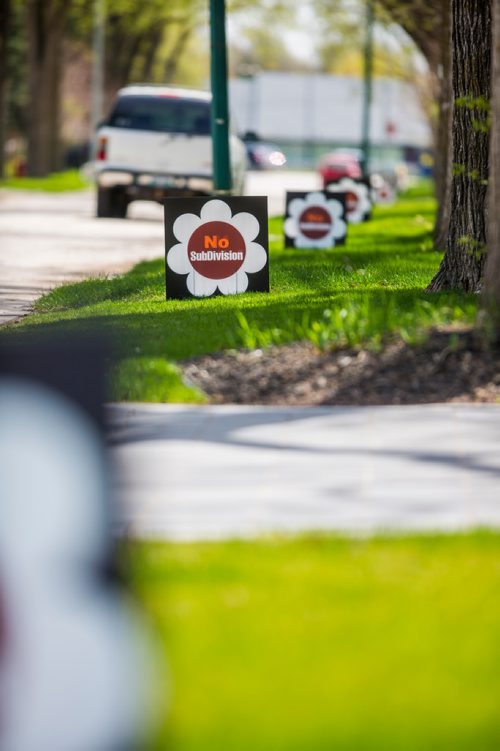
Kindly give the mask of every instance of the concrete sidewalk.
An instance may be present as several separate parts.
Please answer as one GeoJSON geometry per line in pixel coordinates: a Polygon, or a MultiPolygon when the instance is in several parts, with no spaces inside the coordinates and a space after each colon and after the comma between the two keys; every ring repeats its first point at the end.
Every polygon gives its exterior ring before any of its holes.
{"type": "Polygon", "coordinates": [[[94,275],[107,275],[123,272],[139,261],[163,256],[164,249],[161,207],[140,204],[136,210],[137,220],[127,223],[116,220],[96,220],[93,216],[93,194],[89,191],[55,194],[1,189],[0,197],[0,326],[30,313],[35,300],[49,290],[64,283],[73,283],[94,275]]]}
{"type": "Polygon", "coordinates": [[[136,536],[192,540],[311,530],[331,530],[360,534],[390,530],[451,530],[500,525],[500,405],[441,404],[424,406],[325,408],[312,409],[226,406],[111,405],[113,454],[118,472],[117,485],[122,505],[122,523],[136,536]]]}

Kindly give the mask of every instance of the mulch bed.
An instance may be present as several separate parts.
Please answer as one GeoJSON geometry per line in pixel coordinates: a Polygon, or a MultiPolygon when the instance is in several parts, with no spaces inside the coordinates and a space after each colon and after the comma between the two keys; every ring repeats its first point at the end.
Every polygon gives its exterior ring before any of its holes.
{"type": "Polygon", "coordinates": [[[442,330],[431,332],[427,340],[419,346],[410,346],[397,339],[378,352],[365,349],[342,349],[320,353],[309,342],[253,351],[234,351],[195,358],[182,363],[185,382],[195,385],[207,394],[212,403],[284,405],[292,406],[413,404],[439,402],[500,402],[500,352],[487,349],[472,330],[442,330]]]}

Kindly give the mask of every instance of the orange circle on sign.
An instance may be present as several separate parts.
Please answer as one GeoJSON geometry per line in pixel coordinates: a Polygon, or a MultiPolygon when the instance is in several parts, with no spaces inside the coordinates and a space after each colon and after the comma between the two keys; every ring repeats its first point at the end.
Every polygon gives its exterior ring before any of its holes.
{"type": "Polygon", "coordinates": [[[239,231],[232,225],[226,222],[218,221],[212,221],[203,224],[194,231],[189,240],[187,248],[189,261],[193,267],[200,275],[210,279],[223,279],[231,276],[238,271],[243,264],[246,254],[245,240],[239,231]]]}
{"type": "Polygon", "coordinates": [[[316,240],[325,237],[331,230],[333,222],[330,213],[320,206],[309,206],[301,213],[298,222],[301,233],[307,238],[316,240]]]}

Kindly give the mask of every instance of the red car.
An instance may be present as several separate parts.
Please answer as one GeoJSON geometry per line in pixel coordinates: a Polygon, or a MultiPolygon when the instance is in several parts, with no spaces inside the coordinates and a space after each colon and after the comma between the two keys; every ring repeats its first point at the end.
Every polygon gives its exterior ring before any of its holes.
{"type": "Polygon", "coordinates": [[[361,179],[363,176],[362,168],[358,157],[351,153],[343,152],[333,152],[325,155],[320,161],[318,165],[318,170],[322,178],[324,189],[327,189],[330,184],[336,182],[342,178],[347,177],[354,179],[361,179]]]}

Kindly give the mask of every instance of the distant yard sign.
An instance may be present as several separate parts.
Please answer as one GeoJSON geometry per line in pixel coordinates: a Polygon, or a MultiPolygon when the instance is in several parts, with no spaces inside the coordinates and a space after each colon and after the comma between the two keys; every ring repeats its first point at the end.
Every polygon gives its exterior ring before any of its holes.
{"type": "Polygon", "coordinates": [[[286,196],[286,214],[284,226],[285,242],[285,247],[318,248],[328,248],[345,243],[347,230],[346,209],[346,196],[339,193],[333,196],[325,191],[305,192],[288,192],[286,196]]]}
{"type": "Polygon", "coordinates": [[[358,180],[346,177],[330,184],[327,193],[332,197],[342,194],[346,195],[346,205],[347,221],[352,224],[356,224],[369,220],[371,215],[372,205],[370,194],[370,186],[369,181],[364,179],[358,180]]]}
{"type": "Polygon", "coordinates": [[[267,197],[228,197],[223,199],[206,197],[208,198],[170,198],[165,200],[166,299],[180,299],[196,297],[207,297],[218,294],[229,295],[252,291],[269,292],[268,229],[267,197]]]}

